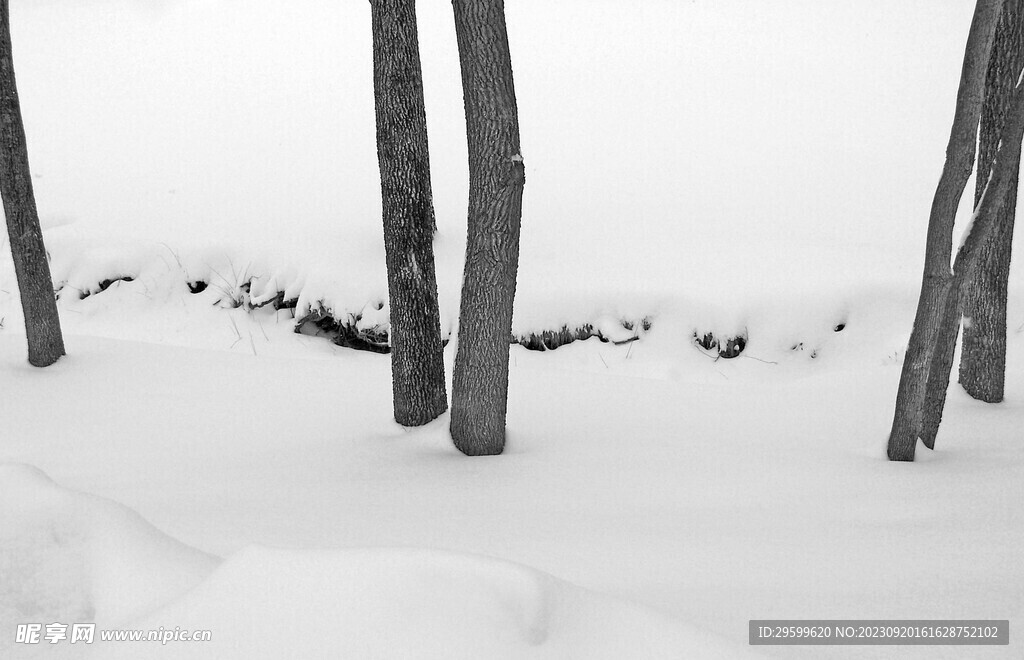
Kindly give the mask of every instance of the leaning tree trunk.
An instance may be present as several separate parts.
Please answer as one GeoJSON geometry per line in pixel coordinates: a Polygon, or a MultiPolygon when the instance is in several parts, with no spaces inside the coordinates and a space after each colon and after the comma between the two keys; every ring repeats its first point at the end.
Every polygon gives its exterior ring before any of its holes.
{"type": "Polygon", "coordinates": [[[935,441],[942,418],[956,346],[961,324],[961,288],[951,285],[943,313],[943,320],[940,330],[937,334],[929,368],[923,416],[919,437],[927,448],[934,449],[935,441]]]}
{"type": "Polygon", "coordinates": [[[520,149],[518,114],[504,12],[504,0],[453,0],[466,114],[470,180],[467,249],[461,300],[458,345],[453,382],[451,433],[455,446],[467,455],[494,455],[504,449],[508,383],[509,342],[518,265],[520,228],[525,171],[520,149]]]}
{"type": "Polygon", "coordinates": [[[447,409],[447,402],[432,239],[435,226],[431,187],[424,99],[414,0],[371,0],[378,158],[381,178],[384,232],[390,303],[390,333],[395,421],[406,426],[422,425],[436,418],[447,409]]]}
{"type": "Polygon", "coordinates": [[[946,307],[953,282],[951,267],[952,235],[956,212],[964,189],[973,169],[976,137],[982,102],[986,67],[997,22],[1001,12],[1002,0],[978,0],[968,37],[953,123],[946,153],[946,159],[930,212],[922,287],[912,333],[903,365],[887,452],[890,460],[913,461],[917,440],[922,434],[928,382],[935,350],[947,311],[946,307]]]}
{"type": "MultiPolygon", "coordinates": [[[[940,334],[930,368],[921,438],[926,447],[933,449],[943,414],[960,324],[961,310],[965,318],[960,381],[971,395],[988,401],[1001,401],[1005,368],[1006,315],[1007,285],[1019,163],[1019,159],[1007,161],[1004,154],[1004,165],[1010,168],[1009,186],[999,216],[995,221],[989,240],[978,247],[976,274],[964,281],[963,286],[953,288],[947,303],[946,321],[940,334]]],[[[1021,0],[1005,0],[992,45],[986,73],[984,102],[982,108],[976,188],[974,203],[976,210],[989,183],[1003,125],[1021,69],[1021,0]]]]}
{"type": "Polygon", "coordinates": [[[997,143],[998,147],[992,160],[991,174],[977,207],[972,223],[958,251],[954,266],[954,285],[962,292],[968,282],[978,277],[978,273],[984,265],[984,246],[992,241],[994,236],[1003,228],[1000,224],[1004,217],[1002,211],[1010,200],[1010,191],[1016,187],[1024,132],[1024,82],[1020,82],[1014,89],[1005,113],[1003,125],[997,143]]]}
{"type": "MultiPolygon", "coordinates": [[[[945,337],[954,332],[961,318],[960,305],[965,284],[976,277],[982,265],[983,248],[1000,228],[1001,212],[1007,201],[1011,187],[1016,186],[1024,125],[1024,85],[1015,88],[998,143],[999,147],[992,161],[991,174],[973,216],[971,225],[958,251],[953,268],[953,282],[946,306],[946,315],[939,335],[945,337]]],[[[937,405],[937,410],[930,407],[926,409],[925,427],[922,438],[928,448],[933,449],[946,392],[944,388],[929,391],[928,406],[937,405]]],[[[956,344],[954,333],[950,345],[937,347],[931,369],[945,369],[945,382],[948,386],[948,377],[952,364],[952,346],[956,344]],[[940,350],[948,357],[945,362],[938,364],[940,350]]],[[[937,380],[943,373],[932,373],[932,378],[937,380]]]]}
{"type": "MultiPolygon", "coordinates": [[[[1011,164],[1012,174],[1006,198],[991,236],[979,249],[979,264],[975,275],[965,283],[963,294],[963,309],[966,320],[963,335],[963,347],[959,371],[959,381],[970,396],[988,402],[1000,402],[1003,398],[1006,363],[1006,316],[1009,273],[1017,194],[1019,163],[1019,158],[1011,164]]],[[[986,80],[986,94],[981,122],[975,203],[979,203],[996,150],[1013,91],[1024,64],[1024,8],[1019,0],[1005,0],[1003,14],[996,34],[986,80]]]]}
{"type": "Polygon", "coordinates": [[[34,366],[45,367],[57,361],[65,352],[54,292],[34,196],[28,159],[27,146],[14,72],[9,20],[9,0],[0,0],[0,192],[6,217],[9,238],[25,321],[29,362],[34,366]]]}

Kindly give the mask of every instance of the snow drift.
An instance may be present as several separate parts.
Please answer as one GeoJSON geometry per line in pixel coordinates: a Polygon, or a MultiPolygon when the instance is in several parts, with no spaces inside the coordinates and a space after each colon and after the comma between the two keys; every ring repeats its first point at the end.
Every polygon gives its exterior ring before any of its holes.
{"type": "Polygon", "coordinates": [[[0,637],[5,657],[52,653],[90,652],[96,658],[215,658],[219,660],[295,657],[394,658],[585,658],[662,657],[737,658],[745,651],[641,607],[592,592],[527,567],[478,556],[420,549],[371,549],[304,551],[248,547],[224,561],[184,545],[159,532],[131,510],[110,501],[60,488],[35,467],[0,463],[0,628],[12,632],[19,623],[97,623],[99,630],[211,630],[211,641],[103,641],[98,632],[92,646],[68,644],[12,645],[11,634],[0,637]]]}

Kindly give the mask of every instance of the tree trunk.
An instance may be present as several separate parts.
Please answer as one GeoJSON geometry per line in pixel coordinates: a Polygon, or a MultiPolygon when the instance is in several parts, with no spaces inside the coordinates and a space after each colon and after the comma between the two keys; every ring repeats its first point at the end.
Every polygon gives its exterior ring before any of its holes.
{"type": "Polygon", "coordinates": [[[377,147],[381,181],[384,232],[390,303],[390,332],[394,411],[396,422],[405,426],[422,425],[436,418],[447,409],[447,403],[432,239],[435,226],[430,177],[426,120],[414,0],[371,0],[373,38],[377,147]]]}
{"type": "Polygon", "coordinates": [[[14,72],[9,20],[9,0],[0,0],[0,192],[6,217],[9,238],[25,321],[29,364],[40,367],[51,365],[65,353],[54,292],[34,196],[28,158],[27,146],[14,72]]]}
{"type": "Polygon", "coordinates": [[[1024,132],[1024,81],[1014,89],[1000,136],[988,184],[983,192],[971,225],[958,251],[954,267],[955,282],[962,286],[971,278],[975,277],[981,265],[982,248],[992,237],[999,228],[998,222],[1002,218],[1001,211],[1008,199],[1007,193],[1016,182],[1024,132]]]}
{"type": "MultiPolygon", "coordinates": [[[[979,264],[975,276],[966,282],[963,292],[963,310],[966,321],[963,333],[963,347],[959,371],[959,382],[972,397],[987,402],[1000,402],[1003,398],[1006,362],[1006,313],[1011,250],[1015,216],[1019,158],[1011,164],[1012,174],[1007,196],[990,238],[980,247],[979,264]]],[[[1024,13],[1020,0],[1005,0],[1002,17],[996,33],[986,79],[986,92],[981,121],[975,205],[979,202],[987,182],[1013,92],[1024,63],[1024,13]]]]}
{"type": "Polygon", "coordinates": [[[928,449],[933,449],[942,418],[956,346],[956,342],[959,335],[961,314],[961,302],[960,287],[951,286],[943,314],[942,327],[936,338],[936,345],[932,355],[927,384],[922,425],[920,436],[922,442],[928,449]]]}
{"type": "Polygon", "coordinates": [[[1002,0],[978,0],[968,37],[953,123],[946,153],[946,159],[930,212],[922,288],[909,345],[904,359],[887,453],[890,460],[913,461],[917,442],[923,430],[929,376],[938,339],[947,313],[946,307],[953,280],[950,264],[952,249],[952,234],[957,208],[964,189],[973,169],[976,137],[983,96],[985,73],[996,25],[1002,9],[1002,0]]]}
{"type": "Polygon", "coordinates": [[[945,317],[939,336],[948,343],[939,345],[935,351],[929,385],[922,440],[929,449],[933,449],[944,405],[957,331],[961,317],[960,306],[967,283],[978,276],[978,271],[983,265],[984,247],[1000,229],[999,224],[1003,218],[1002,211],[1008,201],[1010,189],[1016,185],[1024,125],[1024,85],[1015,89],[999,141],[999,147],[992,161],[991,174],[973,216],[971,225],[958,251],[953,270],[953,281],[946,305],[945,317]],[[941,379],[942,387],[931,387],[941,379]]]}
{"type": "Polygon", "coordinates": [[[518,264],[520,228],[525,171],[520,149],[518,114],[504,12],[504,0],[453,0],[467,124],[470,182],[467,249],[461,301],[458,344],[453,383],[451,434],[456,447],[467,455],[495,455],[504,449],[511,325],[518,264]]]}

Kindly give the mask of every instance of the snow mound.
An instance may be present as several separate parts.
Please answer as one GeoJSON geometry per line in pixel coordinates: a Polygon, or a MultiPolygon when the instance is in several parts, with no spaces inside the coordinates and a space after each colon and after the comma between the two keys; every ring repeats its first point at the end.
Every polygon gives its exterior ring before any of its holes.
{"type": "Polygon", "coordinates": [[[0,628],[13,631],[19,623],[97,623],[98,631],[91,646],[13,644],[12,634],[0,636],[0,655],[70,653],[100,658],[215,658],[219,660],[296,657],[393,658],[661,658],[738,658],[747,651],[642,607],[593,592],[522,565],[476,555],[415,549],[286,550],[250,546],[223,561],[187,546],[159,532],[135,512],[112,501],[62,488],[33,466],[3,462],[0,475],[0,628]],[[104,641],[103,630],[210,630],[210,641],[104,641]]]}
{"type": "MultiPolygon", "coordinates": [[[[646,609],[574,586],[544,573],[512,563],[472,555],[419,549],[362,549],[327,551],[291,551],[253,546],[233,555],[201,586],[134,626],[141,629],[211,630],[211,642],[172,643],[152,649],[161,658],[270,658],[293,657],[385,658],[733,658],[744,657],[745,648],[727,644],[646,609]]],[[[133,658],[138,650],[124,644],[103,649],[106,658],[133,658]]]]}
{"type": "MultiPolygon", "coordinates": [[[[105,499],[68,490],[57,485],[38,469],[24,464],[0,463],[0,630],[14,631],[17,623],[81,623],[96,622],[115,623],[150,610],[181,594],[205,578],[220,560],[184,545],[159,532],[132,510],[105,499]]],[[[0,635],[0,657],[10,657],[3,649],[12,642],[13,633],[0,635]]]]}

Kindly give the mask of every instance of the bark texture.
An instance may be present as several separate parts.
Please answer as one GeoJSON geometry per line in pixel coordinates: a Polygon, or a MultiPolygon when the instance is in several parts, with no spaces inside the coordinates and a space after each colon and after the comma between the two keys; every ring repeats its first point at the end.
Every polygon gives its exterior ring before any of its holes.
{"type": "Polygon", "coordinates": [[[460,309],[460,324],[453,382],[451,433],[455,446],[467,455],[495,455],[504,449],[508,383],[509,340],[518,266],[521,213],[525,171],[521,154],[518,115],[504,12],[504,0],[453,0],[458,46],[460,57],[467,128],[470,181],[467,248],[460,309]]]}
{"type": "MultiPolygon", "coordinates": [[[[1009,273],[1015,216],[1019,158],[1011,164],[1011,181],[1001,210],[990,238],[980,247],[979,264],[975,276],[966,282],[963,291],[963,312],[967,321],[963,331],[963,347],[959,371],[959,382],[972,397],[987,402],[998,402],[1003,400],[1006,363],[1006,315],[1009,273]]],[[[1024,63],[1024,14],[1020,0],[1005,0],[1003,12],[996,34],[987,72],[985,99],[981,120],[975,205],[979,203],[986,184],[1009,108],[1013,92],[1024,63]]]]}
{"type": "Polygon", "coordinates": [[[406,426],[422,425],[436,418],[447,409],[434,258],[432,245],[435,223],[431,187],[424,99],[414,0],[371,0],[373,38],[377,149],[381,180],[384,232],[390,303],[390,332],[394,411],[396,422],[406,426]]]}
{"type": "Polygon", "coordinates": [[[932,355],[927,384],[922,427],[920,434],[921,441],[928,449],[934,449],[935,442],[942,419],[957,340],[959,336],[961,323],[961,287],[953,285],[950,289],[945,306],[941,328],[936,337],[936,345],[932,355]]]}
{"type": "Polygon", "coordinates": [[[890,460],[913,461],[917,440],[922,436],[929,377],[947,310],[948,299],[953,286],[953,275],[950,265],[952,250],[952,234],[957,208],[964,189],[973,169],[976,137],[983,98],[985,75],[996,26],[1002,9],[1002,0],[978,0],[968,37],[952,128],[946,152],[946,158],[930,211],[922,288],[911,336],[903,365],[887,452],[890,460]]]}
{"type": "Polygon", "coordinates": [[[65,352],[53,287],[35,201],[28,159],[27,146],[13,64],[8,0],[0,0],[0,192],[6,217],[9,238],[25,321],[29,363],[43,368],[57,361],[65,352]]]}
{"type": "Polygon", "coordinates": [[[1007,201],[1010,188],[1016,185],[1021,148],[1021,140],[1024,135],[1024,85],[1015,89],[999,141],[1000,146],[992,162],[991,174],[975,211],[971,229],[958,251],[953,270],[953,283],[946,303],[945,314],[939,334],[940,338],[948,340],[948,344],[940,344],[934,351],[922,439],[928,449],[933,449],[944,404],[959,322],[963,291],[967,283],[973,279],[983,265],[984,247],[1000,229],[1001,213],[1007,201]],[[937,383],[941,377],[942,386],[933,388],[933,381],[937,383]]]}

